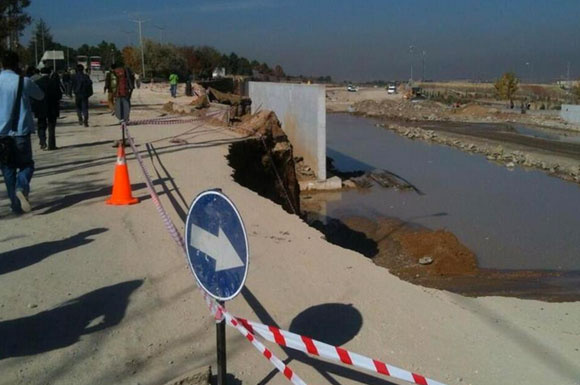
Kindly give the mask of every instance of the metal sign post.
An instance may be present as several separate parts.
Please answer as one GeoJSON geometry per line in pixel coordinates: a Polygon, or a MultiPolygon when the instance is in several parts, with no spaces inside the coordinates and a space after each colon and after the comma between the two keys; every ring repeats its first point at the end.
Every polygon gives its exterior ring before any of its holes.
{"type": "MultiPolygon", "coordinates": [[[[216,335],[217,357],[217,364],[218,368],[217,379],[217,385],[226,385],[227,366],[226,361],[226,330],[225,319],[223,319],[218,323],[216,325],[216,335]]],[[[224,305],[224,301],[217,301],[222,306],[224,305]]]]}
{"type": "MultiPolygon", "coordinates": [[[[248,270],[249,252],[246,232],[240,215],[232,201],[219,190],[208,190],[199,194],[192,203],[187,217],[185,229],[186,248],[190,267],[200,287],[221,305],[238,295],[244,285],[248,270]]],[[[221,320],[216,326],[217,361],[218,365],[218,385],[226,385],[226,359],[225,320],[221,320]]]]}

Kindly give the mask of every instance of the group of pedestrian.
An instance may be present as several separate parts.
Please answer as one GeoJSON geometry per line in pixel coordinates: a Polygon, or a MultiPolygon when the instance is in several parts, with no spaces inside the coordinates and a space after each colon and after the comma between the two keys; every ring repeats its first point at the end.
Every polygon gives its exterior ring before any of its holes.
{"type": "Polygon", "coordinates": [[[114,63],[106,74],[104,88],[104,93],[107,93],[108,106],[112,115],[115,115],[119,121],[128,122],[130,117],[131,103],[132,94],[136,84],[140,84],[139,78],[128,68],[124,67],[120,64],[114,63]]]}
{"type": "MultiPolygon", "coordinates": [[[[35,168],[31,140],[31,135],[37,131],[41,150],[56,150],[56,127],[60,112],[60,103],[63,95],[74,96],[74,100],[79,124],[89,128],[89,99],[93,94],[93,85],[82,64],[77,65],[74,73],[64,72],[62,78],[53,68],[46,64],[40,71],[33,67],[28,68],[25,74],[21,74],[18,54],[12,51],[5,51],[0,58],[1,71],[0,76],[0,166],[13,213],[20,214],[32,211],[29,200],[30,184],[35,168]],[[35,116],[37,120],[37,130],[34,121],[35,116]]],[[[130,69],[114,63],[107,75],[105,83],[105,92],[109,93],[108,97],[109,107],[114,115],[121,121],[129,121],[131,105],[131,97],[135,86],[140,87],[140,80],[130,69]]]]}

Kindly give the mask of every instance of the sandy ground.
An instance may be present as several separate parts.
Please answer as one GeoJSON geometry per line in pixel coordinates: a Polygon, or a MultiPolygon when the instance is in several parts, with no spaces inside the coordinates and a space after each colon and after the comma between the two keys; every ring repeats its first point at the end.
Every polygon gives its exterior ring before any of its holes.
{"type": "MultiPolygon", "coordinates": [[[[91,128],[78,127],[71,112],[65,112],[58,128],[58,152],[35,152],[37,170],[32,186],[33,213],[17,218],[9,217],[5,198],[0,205],[0,384],[161,384],[190,370],[215,363],[215,329],[181,253],[168,236],[143,183],[143,178],[130,151],[128,161],[135,195],[143,200],[137,206],[113,207],[104,204],[110,189],[116,154],[110,143],[121,135],[114,119],[103,110],[92,110],[91,128]]],[[[235,315],[300,331],[361,353],[451,384],[549,384],[576,385],[580,383],[580,304],[562,304],[494,297],[475,299],[406,283],[360,255],[327,243],[317,231],[271,202],[234,183],[226,158],[228,141],[235,140],[237,134],[201,123],[166,126],[144,125],[131,128],[165,207],[181,230],[189,202],[203,189],[219,187],[234,200],[242,215],[250,238],[251,260],[247,284],[241,295],[227,304],[235,315]],[[187,145],[174,145],[164,138],[186,132],[187,145]],[[158,156],[149,157],[145,143],[151,142],[158,156]]],[[[244,384],[287,384],[285,377],[272,373],[272,367],[236,332],[228,328],[228,372],[244,384]]],[[[373,375],[276,349],[272,349],[310,384],[389,384],[373,375]]],[[[133,119],[158,116],[166,95],[142,89],[136,92],[133,119]]]]}

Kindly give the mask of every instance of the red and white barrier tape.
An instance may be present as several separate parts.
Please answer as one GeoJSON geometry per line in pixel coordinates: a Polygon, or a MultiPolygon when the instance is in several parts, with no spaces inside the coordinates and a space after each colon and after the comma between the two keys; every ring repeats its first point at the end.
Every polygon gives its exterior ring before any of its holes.
{"type": "Polygon", "coordinates": [[[226,319],[227,325],[233,327],[238,330],[241,334],[245,336],[248,341],[267,359],[291,382],[296,385],[307,385],[292,369],[278,358],[255,337],[254,333],[249,330],[240,323],[237,318],[233,316],[217,303],[208,295],[204,293],[204,297],[211,312],[217,320],[226,319]]]}
{"type": "MultiPolygon", "coordinates": [[[[203,290],[197,285],[199,291],[208,305],[211,313],[218,321],[225,317],[227,323],[234,328],[250,341],[255,348],[277,369],[289,380],[295,385],[307,385],[290,367],[286,365],[259,341],[255,337],[252,333],[245,328],[229,313],[203,290]]],[[[145,177],[146,186],[154,204],[171,236],[187,258],[185,243],[183,239],[161,203],[153,185],[151,178],[137,149],[126,125],[122,123],[121,129],[125,131],[126,136],[143,174],[145,177]]]]}
{"type": "Polygon", "coordinates": [[[152,119],[138,120],[130,121],[126,124],[129,126],[142,125],[173,125],[177,124],[188,123],[196,121],[196,119],[166,119],[158,118],[156,119],[152,119]]]}
{"type": "MultiPolygon", "coordinates": [[[[198,121],[198,119],[184,119],[179,116],[169,116],[167,117],[162,117],[149,119],[137,120],[132,120],[126,123],[127,126],[146,125],[174,125],[178,124],[189,123],[198,121]]],[[[214,117],[224,113],[224,111],[213,111],[215,112],[206,113],[205,116],[214,117]]]]}
{"type": "MultiPolygon", "coordinates": [[[[198,286],[199,290],[203,297],[212,315],[220,322],[224,317],[228,325],[233,327],[251,342],[253,346],[281,372],[289,380],[296,385],[307,385],[304,381],[259,341],[255,337],[254,333],[258,334],[268,341],[313,355],[340,362],[419,385],[444,385],[443,383],[427,378],[419,374],[410,372],[392,365],[357,354],[336,346],[331,345],[294,333],[233,316],[198,286]]],[[[122,127],[125,132],[133,152],[145,177],[147,187],[154,203],[170,235],[187,257],[184,240],[163,207],[155,190],[150,176],[127,128],[123,122],[122,127]]]]}
{"type": "Polygon", "coordinates": [[[282,346],[343,363],[402,380],[419,385],[445,385],[437,381],[425,377],[419,374],[410,372],[392,365],[357,354],[336,346],[331,345],[294,333],[270,326],[246,320],[241,318],[236,319],[250,332],[258,334],[268,341],[278,344],[282,346]]]}

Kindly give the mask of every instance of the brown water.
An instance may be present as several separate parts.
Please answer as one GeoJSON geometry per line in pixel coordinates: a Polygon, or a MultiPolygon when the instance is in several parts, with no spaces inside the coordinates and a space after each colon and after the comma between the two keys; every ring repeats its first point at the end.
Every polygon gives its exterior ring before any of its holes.
{"type": "MultiPolygon", "coordinates": [[[[408,139],[376,126],[374,121],[345,114],[328,114],[327,119],[327,155],[335,160],[335,166],[342,171],[384,169],[404,177],[424,194],[402,192],[375,187],[367,191],[344,191],[340,200],[326,202],[327,216],[338,218],[359,215],[370,217],[394,217],[432,229],[444,228],[454,233],[460,241],[477,254],[479,268],[505,270],[544,270],[564,272],[580,272],[580,186],[547,175],[541,172],[516,168],[511,170],[488,161],[481,155],[469,154],[453,148],[408,139]]],[[[580,291],[580,280],[576,273],[559,283],[568,290],[580,291]]]]}

